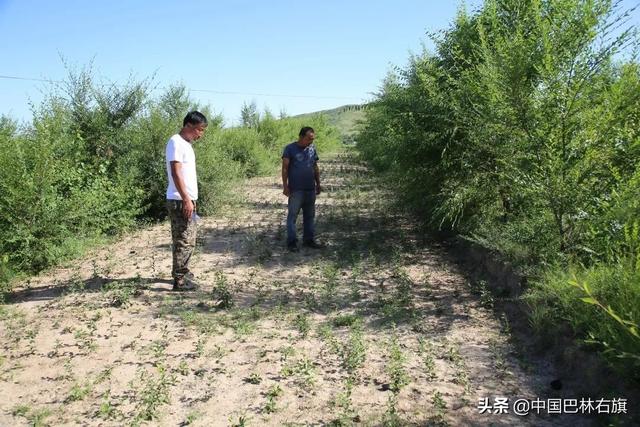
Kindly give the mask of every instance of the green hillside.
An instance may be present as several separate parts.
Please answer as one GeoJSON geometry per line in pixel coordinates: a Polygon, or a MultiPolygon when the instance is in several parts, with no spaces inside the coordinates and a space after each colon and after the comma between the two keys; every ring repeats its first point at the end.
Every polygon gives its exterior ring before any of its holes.
{"type": "Polygon", "coordinates": [[[369,105],[349,104],[332,109],[309,113],[293,116],[296,118],[301,118],[310,117],[321,114],[327,117],[330,124],[338,128],[339,131],[345,141],[352,140],[358,130],[358,125],[364,118],[365,113],[364,110],[369,105]]]}

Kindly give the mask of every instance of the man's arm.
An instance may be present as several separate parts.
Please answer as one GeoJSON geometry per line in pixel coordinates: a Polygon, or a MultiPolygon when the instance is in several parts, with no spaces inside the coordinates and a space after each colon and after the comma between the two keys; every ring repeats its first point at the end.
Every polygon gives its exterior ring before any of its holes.
{"type": "Polygon", "coordinates": [[[290,194],[290,191],[288,185],[288,171],[290,159],[286,157],[282,157],[282,174],[283,190],[283,194],[287,196],[291,195],[290,194]]]}
{"type": "Polygon", "coordinates": [[[190,219],[193,213],[194,209],[193,203],[188,194],[186,188],[182,175],[182,163],[177,161],[171,161],[170,164],[172,178],[175,185],[182,199],[183,203],[183,214],[186,220],[190,219]]]}
{"type": "Polygon", "coordinates": [[[317,163],[315,163],[314,166],[314,177],[316,185],[316,194],[320,194],[321,190],[320,179],[320,171],[317,163]]]}

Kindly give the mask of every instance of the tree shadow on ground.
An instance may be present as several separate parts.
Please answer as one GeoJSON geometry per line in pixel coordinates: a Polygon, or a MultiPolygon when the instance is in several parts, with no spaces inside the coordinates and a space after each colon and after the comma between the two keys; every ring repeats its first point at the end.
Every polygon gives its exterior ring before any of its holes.
{"type": "Polygon", "coordinates": [[[24,288],[11,293],[7,297],[6,304],[18,304],[30,301],[45,301],[52,300],[65,295],[74,294],[85,294],[98,293],[119,286],[125,286],[137,287],[141,290],[158,291],[166,291],[172,288],[159,286],[151,287],[152,284],[160,285],[165,284],[172,284],[174,281],[160,278],[145,278],[138,276],[127,278],[93,277],[85,280],[75,279],[71,279],[66,282],[36,287],[37,288],[24,288]]]}

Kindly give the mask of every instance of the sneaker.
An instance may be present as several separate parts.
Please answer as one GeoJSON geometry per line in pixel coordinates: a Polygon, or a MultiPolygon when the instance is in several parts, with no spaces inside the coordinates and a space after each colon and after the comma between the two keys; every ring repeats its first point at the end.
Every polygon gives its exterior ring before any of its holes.
{"type": "Polygon", "coordinates": [[[189,291],[196,290],[198,287],[197,283],[193,281],[193,279],[189,277],[185,276],[185,277],[178,279],[174,279],[173,290],[176,291],[189,291]]]}
{"type": "Polygon", "coordinates": [[[292,244],[288,244],[287,247],[290,252],[299,252],[299,250],[297,246],[297,244],[293,243],[292,244]]]}
{"type": "Polygon", "coordinates": [[[311,241],[307,241],[303,242],[303,246],[306,247],[314,249],[320,249],[324,248],[324,245],[317,243],[316,241],[310,240],[311,241]]]}

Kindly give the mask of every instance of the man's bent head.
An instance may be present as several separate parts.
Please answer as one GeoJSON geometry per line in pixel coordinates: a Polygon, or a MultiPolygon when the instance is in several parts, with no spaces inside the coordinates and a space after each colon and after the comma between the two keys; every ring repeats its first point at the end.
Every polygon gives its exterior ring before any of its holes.
{"type": "Polygon", "coordinates": [[[183,121],[183,128],[181,134],[186,140],[190,141],[194,141],[199,139],[203,135],[206,128],[208,124],[206,117],[201,113],[197,111],[190,111],[185,117],[183,121]]]}

